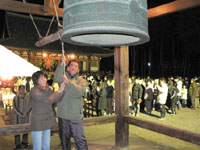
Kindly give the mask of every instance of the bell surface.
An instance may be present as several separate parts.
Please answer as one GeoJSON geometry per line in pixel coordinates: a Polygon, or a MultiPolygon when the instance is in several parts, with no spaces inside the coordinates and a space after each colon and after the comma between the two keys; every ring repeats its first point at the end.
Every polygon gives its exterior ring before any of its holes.
{"type": "Polygon", "coordinates": [[[147,10],[147,0],[64,0],[63,26],[62,39],[65,42],[78,45],[95,46],[111,46],[134,45],[138,45],[149,41],[148,27],[147,10]]]}

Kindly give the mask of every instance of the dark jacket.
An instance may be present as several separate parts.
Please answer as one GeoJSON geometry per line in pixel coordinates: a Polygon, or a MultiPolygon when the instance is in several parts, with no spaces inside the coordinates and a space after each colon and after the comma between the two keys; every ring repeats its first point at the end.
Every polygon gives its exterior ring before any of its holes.
{"type": "Polygon", "coordinates": [[[114,90],[113,86],[107,86],[106,89],[106,98],[113,98],[113,90],[114,90]]]}
{"type": "Polygon", "coordinates": [[[171,90],[171,95],[170,96],[171,100],[174,100],[176,102],[178,99],[178,95],[177,94],[179,93],[179,89],[177,87],[173,87],[171,90]]]}
{"type": "Polygon", "coordinates": [[[52,105],[54,102],[58,102],[62,97],[64,93],[65,92],[59,93],[57,92],[53,93],[53,92],[49,86],[44,90],[38,86],[35,86],[31,89],[30,94],[30,99],[32,110],[31,109],[30,123],[30,127],[31,131],[39,131],[43,130],[50,129],[56,124],[56,120],[52,105]]]}
{"type": "Polygon", "coordinates": [[[98,109],[101,110],[107,109],[106,108],[107,105],[106,100],[106,91],[105,87],[102,87],[99,92],[98,103],[98,109]]]}
{"type": "Polygon", "coordinates": [[[138,99],[142,98],[143,93],[143,89],[141,85],[137,84],[133,86],[132,91],[133,100],[138,100],[138,99]]]}
{"type": "Polygon", "coordinates": [[[189,89],[189,95],[191,98],[194,97],[194,99],[196,95],[197,85],[194,81],[190,86],[189,89]]]}

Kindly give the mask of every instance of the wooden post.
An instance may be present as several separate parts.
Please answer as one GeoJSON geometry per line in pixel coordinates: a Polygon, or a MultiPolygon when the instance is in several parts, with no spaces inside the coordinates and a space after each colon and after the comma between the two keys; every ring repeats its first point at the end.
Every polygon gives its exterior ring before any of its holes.
{"type": "Polygon", "coordinates": [[[125,147],[129,145],[129,125],[125,122],[123,120],[123,116],[128,114],[129,109],[128,96],[128,88],[129,68],[129,50],[127,46],[124,46],[120,47],[116,47],[114,51],[114,56],[115,66],[114,64],[115,70],[115,110],[117,117],[116,123],[115,126],[115,145],[118,147],[125,147]]]}

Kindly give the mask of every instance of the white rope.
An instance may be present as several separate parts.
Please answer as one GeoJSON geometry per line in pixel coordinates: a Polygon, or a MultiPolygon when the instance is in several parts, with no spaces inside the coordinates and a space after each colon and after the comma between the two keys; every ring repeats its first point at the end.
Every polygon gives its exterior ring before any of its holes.
{"type": "MultiPolygon", "coordinates": [[[[57,11],[57,9],[55,4],[55,0],[53,0],[54,10],[55,10],[56,18],[58,23],[58,27],[62,27],[61,23],[60,23],[57,11]]],[[[59,0],[59,4],[61,1],[59,0]]]]}
{"type": "MultiPolygon", "coordinates": [[[[58,29],[60,26],[62,29],[62,26],[59,20],[59,19],[56,6],[55,4],[55,0],[53,0],[53,3],[55,12],[58,25],[58,29]]],[[[64,57],[65,53],[64,46],[64,42],[62,41],[60,33],[58,31],[59,38],[61,43],[62,49],[62,54],[64,57]]],[[[65,72],[65,68],[66,64],[64,61],[64,74],[65,72]]],[[[59,0],[59,4],[61,1],[62,0],[59,0]]]]}
{"type": "MultiPolygon", "coordinates": [[[[43,38],[42,37],[40,33],[34,20],[32,15],[30,13],[29,15],[33,23],[36,30],[38,34],[39,38],[43,38]]],[[[22,0],[24,1],[22,2],[26,4],[26,0],[22,0]]]]}
{"type": "Polygon", "coordinates": [[[48,28],[47,32],[45,36],[46,37],[49,33],[51,27],[55,17],[53,16],[48,28]]]}
{"type": "MultiPolygon", "coordinates": [[[[29,14],[29,15],[31,19],[38,34],[39,38],[43,38],[44,37],[40,34],[39,29],[38,29],[36,24],[33,18],[32,14],[29,14]]],[[[50,30],[51,27],[55,17],[53,16],[48,28],[47,32],[46,33],[45,37],[49,34],[50,30]]],[[[26,0],[23,0],[23,3],[26,3],[26,0]]]]}
{"type": "Polygon", "coordinates": [[[43,38],[42,37],[40,33],[34,20],[32,15],[30,13],[29,15],[33,23],[38,34],[39,38],[43,38]]]}
{"type": "MultiPolygon", "coordinates": [[[[62,26],[59,20],[59,19],[56,6],[55,4],[55,0],[53,0],[53,3],[55,12],[58,25],[58,29],[59,27],[62,28],[62,26]]],[[[38,34],[41,39],[42,37],[40,33],[34,20],[32,14],[29,14],[30,17],[33,23],[38,34]]],[[[59,38],[61,43],[62,49],[62,55],[64,56],[65,55],[64,46],[64,42],[62,41],[60,33],[58,31],[59,38]]],[[[50,23],[49,27],[47,31],[46,36],[48,35],[52,24],[54,19],[54,17],[53,17],[50,23]]],[[[65,67],[66,65],[64,61],[64,63],[64,73],[65,71],[65,67]]],[[[26,3],[26,0],[23,0],[24,3],[26,3]]],[[[59,0],[59,5],[61,1],[62,0],[59,0]]]]}

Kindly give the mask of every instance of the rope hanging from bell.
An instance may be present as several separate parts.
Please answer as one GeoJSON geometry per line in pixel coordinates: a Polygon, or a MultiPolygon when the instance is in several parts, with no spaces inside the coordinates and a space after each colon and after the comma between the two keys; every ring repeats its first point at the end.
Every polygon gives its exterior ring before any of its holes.
{"type": "MultiPolygon", "coordinates": [[[[56,6],[55,4],[55,0],[53,0],[53,3],[55,12],[58,25],[58,29],[61,28],[62,28],[62,26],[59,20],[59,19],[56,6]]],[[[61,38],[61,37],[60,33],[58,33],[61,44],[62,48],[62,56],[65,56],[64,43],[61,38]]],[[[66,62],[64,62],[64,72],[62,73],[65,73],[65,70],[66,62]]],[[[60,1],[59,2],[60,4],[60,1]]]]}

